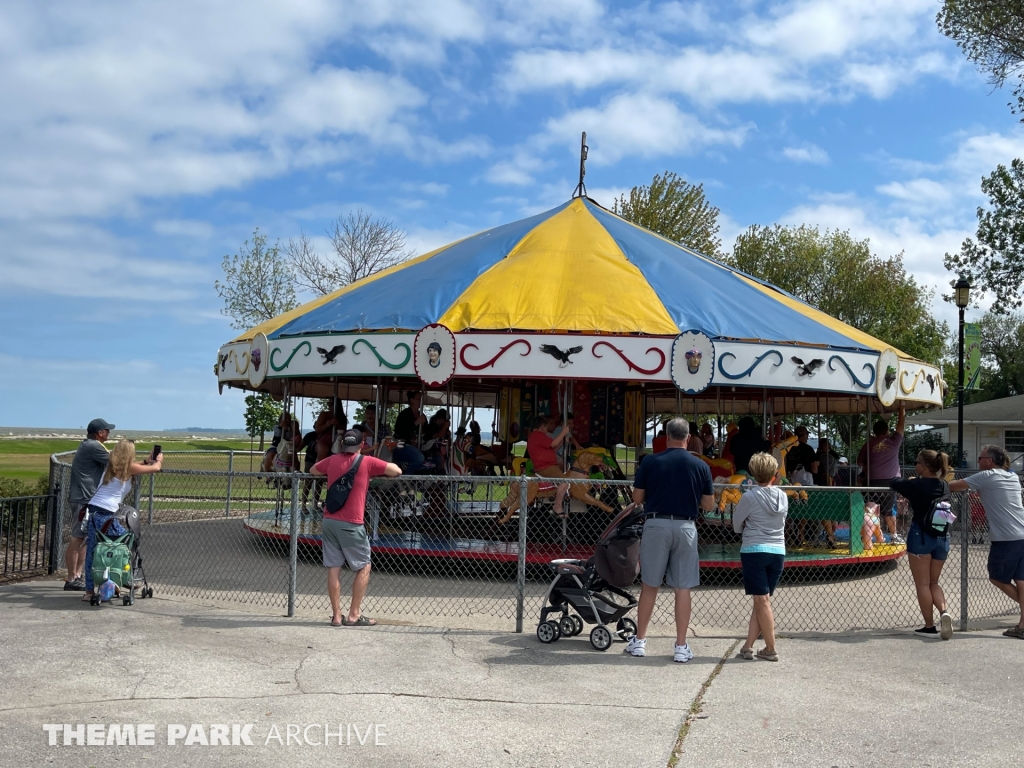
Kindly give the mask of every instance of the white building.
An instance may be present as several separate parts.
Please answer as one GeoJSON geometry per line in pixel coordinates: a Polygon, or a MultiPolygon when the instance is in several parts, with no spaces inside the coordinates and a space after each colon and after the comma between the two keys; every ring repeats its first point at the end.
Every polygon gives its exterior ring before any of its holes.
{"type": "MultiPolygon", "coordinates": [[[[964,405],[964,448],[968,468],[976,468],[976,460],[982,445],[991,444],[1002,446],[1009,454],[1013,468],[1019,471],[1024,470],[1024,395],[964,405]]],[[[907,420],[909,424],[939,428],[945,433],[948,443],[957,443],[958,412],[956,407],[910,416],[907,420]]]]}

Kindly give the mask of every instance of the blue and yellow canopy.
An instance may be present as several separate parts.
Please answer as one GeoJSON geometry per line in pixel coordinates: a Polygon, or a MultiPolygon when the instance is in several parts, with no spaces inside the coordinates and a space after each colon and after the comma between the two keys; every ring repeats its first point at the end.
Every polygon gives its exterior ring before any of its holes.
{"type": "Polygon", "coordinates": [[[620,218],[587,198],[577,198],[549,211],[471,236],[325,295],[245,332],[239,342],[262,332],[270,339],[352,331],[414,331],[436,322],[454,331],[571,331],[672,337],[686,330],[701,330],[711,338],[796,344],[879,352],[889,345],[828,316],[787,293],[620,218]]]}

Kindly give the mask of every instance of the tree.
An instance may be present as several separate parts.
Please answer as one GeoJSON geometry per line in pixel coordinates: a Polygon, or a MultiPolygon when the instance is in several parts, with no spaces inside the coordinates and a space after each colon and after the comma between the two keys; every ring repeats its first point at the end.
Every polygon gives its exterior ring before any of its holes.
{"type": "Polygon", "coordinates": [[[765,227],[754,225],[738,237],[732,255],[726,260],[741,270],[784,289],[814,307],[919,359],[934,363],[942,357],[949,330],[947,324],[937,322],[930,312],[932,292],[920,286],[904,267],[901,254],[885,259],[871,253],[868,240],[857,240],[847,231],[820,231],[813,227],[765,227]]]}
{"type": "Polygon", "coordinates": [[[274,401],[270,393],[258,392],[244,397],[245,409],[244,413],[246,432],[251,438],[260,437],[259,450],[263,451],[265,433],[274,429],[278,422],[283,411],[282,405],[274,401]]]}
{"type": "Polygon", "coordinates": [[[981,389],[967,392],[968,402],[979,402],[1024,394],[1024,315],[1017,313],[999,315],[989,311],[980,320],[982,336],[982,367],[980,379],[981,389]]]}
{"type": "Polygon", "coordinates": [[[311,240],[304,234],[288,242],[287,251],[298,283],[316,294],[325,295],[354,282],[405,261],[413,254],[406,250],[405,233],[389,219],[374,218],[360,209],[335,220],[328,231],[334,253],[330,256],[323,256],[316,251],[311,240]]]}
{"type": "Polygon", "coordinates": [[[981,188],[990,200],[990,210],[979,207],[977,211],[978,222],[977,242],[969,238],[962,243],[960,254],[945,254],[944,262],[947,269],[969,279],[976,288],[996,294],[993,309],[996,313],[1003,313],[1022,306],[1021,288],[1024,283],[1024,162],[1014,158],[1009,169],[1002,165],[982,181],[981,188]]]}
{"type": "Polygon", "coordinates": [[[256,228],[253,234],[252,245],[247,239],[235,256],[224,256],[222,263],[224,282],[215,281],[215,290],[224,302],[221,312],[232,319],[232,327],[238,329],[248,329],[295,307],[297,303],[291,269],[282,255],[278,244],[268,247],[266,237],[256,228]]]}
{"type": "Polygon", "coordinates": [[[628,220],[696,251],[714,257],[721,256],[718,217],[720,211],[706,200],[702,184],[693,185],[678,177],[675,173],[666,171],[663,175],[655,175],[649,186],[633,187],[629,194],[620,196],[613,204],[613,212],[628,220]]]}
{"type": "Polygon", "coordinates": [[[936,21],[940,31],[955,42],[969,60],[987,75],[990,85],[1001,88],[1008,80],[1016,79],[1013,92],[1017,102],[1009,105],[1015,113],[1024,113],[1024,80],[1021,75],[1024,62],[1024,3],[1019,0],[944,0],[942,9],[937,14],[936,21]]]}

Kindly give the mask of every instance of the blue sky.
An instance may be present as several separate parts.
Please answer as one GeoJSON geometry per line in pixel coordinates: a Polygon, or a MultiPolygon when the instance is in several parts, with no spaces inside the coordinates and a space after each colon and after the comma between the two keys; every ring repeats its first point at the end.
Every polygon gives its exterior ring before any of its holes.
{"type": "MultiPolygon", "coordinates": [[[[943,285],[942,255],[973,233],[981,176],[1024,153],[1024,135],[1005,102],[936,30],[934,0],[803,0],[773,3],[602,3],[597,0],[520,0],[479,4],[457,0],[174,2],[28,2],[0,5],[0,317],[8,330],[0,344],[0,425],[81,426],[98,414],[126,429],[241,426],[241,396],[218,393],[212,370],[217,347],[233,335],[213,288],[223,255],[235,252],[256,226],[282,243],[304,231],[322,245],[331,219],[358,208],[395,220],[416,252],[565,202],[575,185],[580,130],[589,135],[588,190],[602,204],[665,169],[704,185],[709,200],[720,208],[724,248],[749,224],[790,223],[849,229],[883,256],[903,251],[909,269],[927,286],[943,285]]],[[[935,301],[941,318],[953,318],[947,304],[935,301]]]]}

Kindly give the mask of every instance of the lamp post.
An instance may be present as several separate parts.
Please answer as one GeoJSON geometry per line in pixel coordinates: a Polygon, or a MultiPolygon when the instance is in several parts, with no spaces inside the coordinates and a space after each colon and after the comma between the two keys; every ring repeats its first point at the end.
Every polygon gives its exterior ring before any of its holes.
{"type": "MultiPolygon", "coordinates": [[[[957,468],[964,468],[964,428],[963,424],[964,376],[964,312],[969,303],[970,283],[962,277],[954,285],[955,303],[959,311],[958,350],[958,388],[957,392],[958,416],[957,468]]],[[[968,625],[968,527],[970,523],[966,503],[960,508],[961,534],[961,591],[960,630],[965,631],[968,625]]]]}

